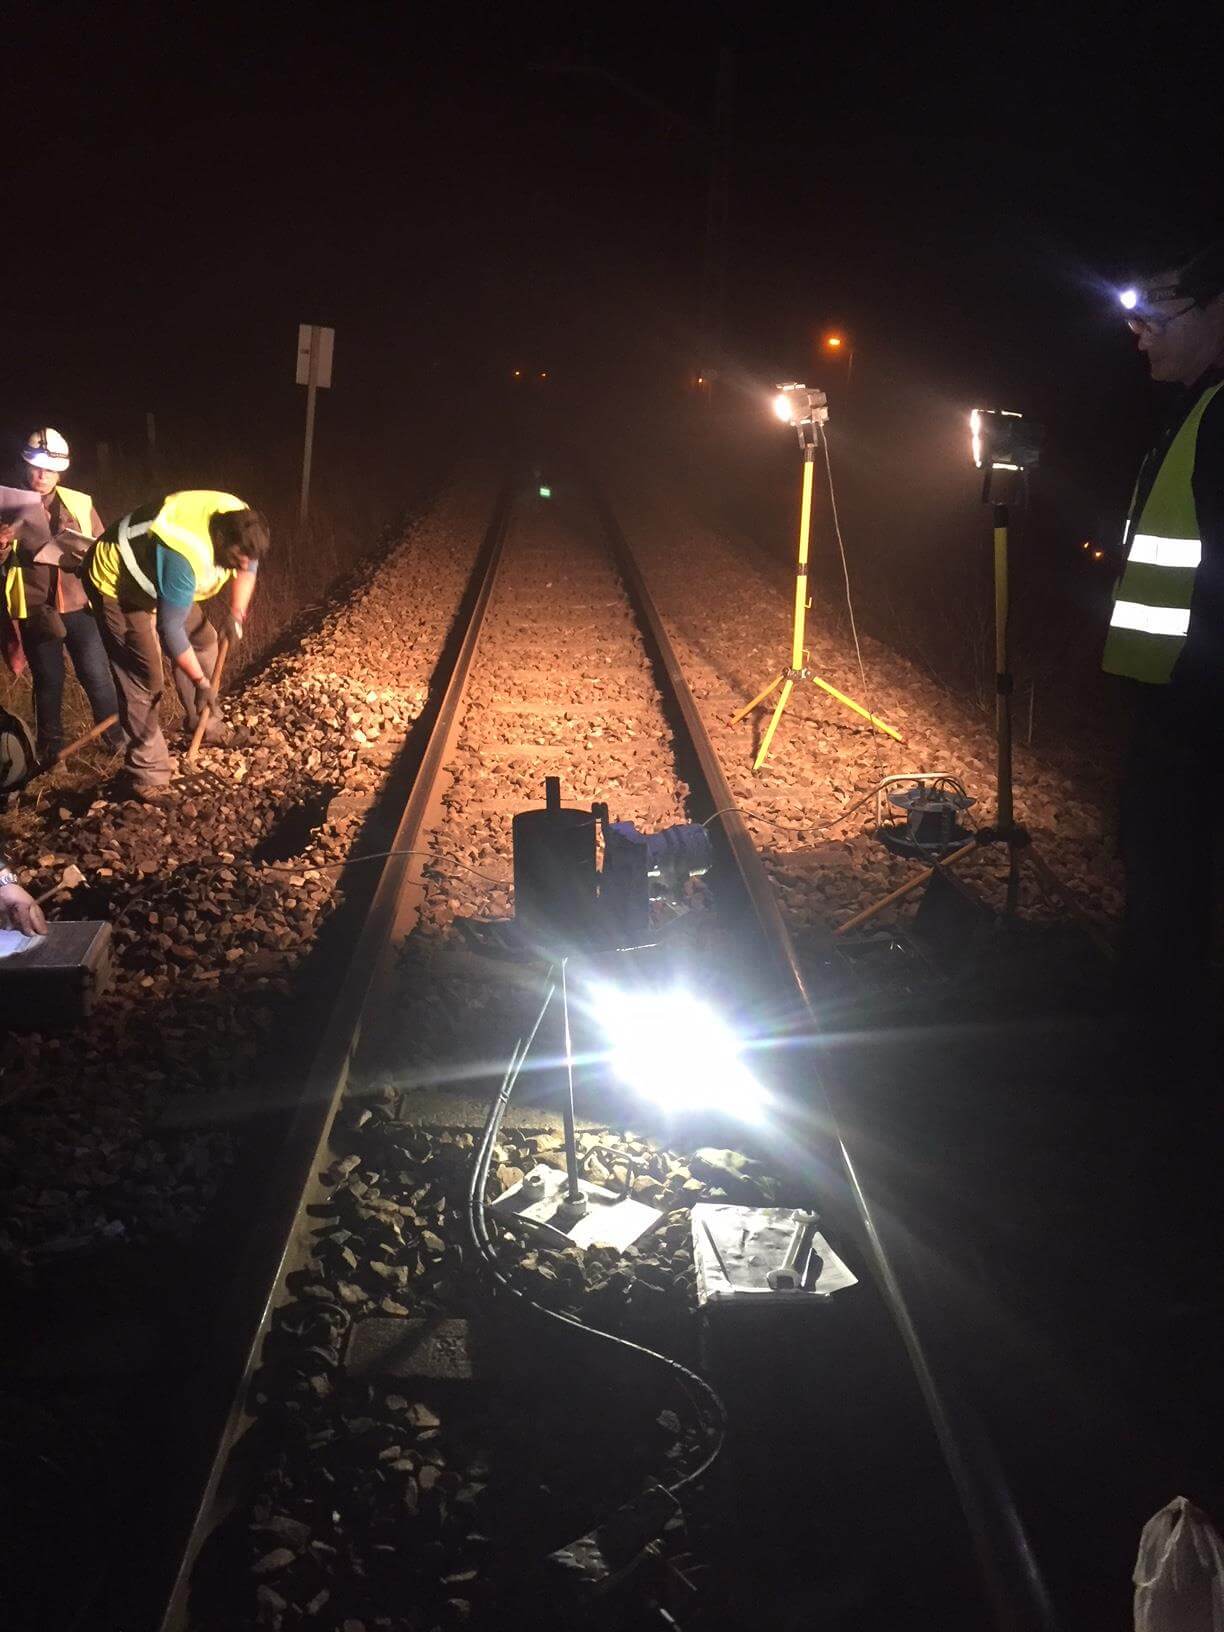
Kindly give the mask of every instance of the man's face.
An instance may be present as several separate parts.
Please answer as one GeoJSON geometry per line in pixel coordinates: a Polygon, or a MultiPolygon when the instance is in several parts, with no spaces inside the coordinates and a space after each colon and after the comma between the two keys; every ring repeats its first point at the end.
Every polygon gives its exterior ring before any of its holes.
{"type": "Polygon", "coordinates": [[[59,481],[59,473],[33,465],[27,465],[27,480],[29,488],[38,495],[47,496],[53,492],[59,481]]]}
{"type": "Polygon", "coordinates": [[[231,546],[221,552],[221,563],[223,567],[236,572],[248,571],[254,562],[252,557],[231,546]]]}
{"type": "MultiPolygon", "coordinates": [[[[1147,304],[1132,322],[1137,331],[1139,349],[1146,357],[1153,380],[1190,384],[1218,359],[1224,347],[1224,295],[1200,305],[1183,296],[1173,296],[1147,304]]],[[[1178,274],[1175,269],[1159,274],[1150,281],[1153,288],[1163,288],[1176,285],[1178,274]]]]}

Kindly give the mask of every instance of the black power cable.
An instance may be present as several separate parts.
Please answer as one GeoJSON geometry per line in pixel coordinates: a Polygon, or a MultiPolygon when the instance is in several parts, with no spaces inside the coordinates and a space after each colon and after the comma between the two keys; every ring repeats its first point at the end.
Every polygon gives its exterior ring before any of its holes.
{"type": "Polygon", "coordinates": [[[726,1410],[721,1398],[703,1378],[672,1358],[633,1341],[586,1324],[576,1316],[545,1307],[511,1282],[500,1266],[495,1246],[487,1230],[484,1199],[493,1145],[524,1062],[557,989],[553,980],[525,1044],[517,1044],[496,1097],[490,1106],[470,1171],[468,1194],[468,1227],[473,1246],[500,1288],[541,1317],[659,1365],[677,1381],[710,1439],[710,1449],[697,1467],[663,1486],[672,1496],[696,1484],[708,1474],[721,1454],[726,1432],[726,1410]]]}

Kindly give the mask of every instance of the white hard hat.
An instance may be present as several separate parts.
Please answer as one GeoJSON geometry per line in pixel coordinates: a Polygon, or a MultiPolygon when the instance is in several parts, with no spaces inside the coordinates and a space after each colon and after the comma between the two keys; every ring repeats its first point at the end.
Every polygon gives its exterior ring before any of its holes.
{"type": "Polygon", "coordinates": [[[31,431],[22,450],[22,456],[27,464],[55,472],[62,472],[68,469],[70,461],[70,451],[68,442],[57,430],[48,427],[31,431]]]}

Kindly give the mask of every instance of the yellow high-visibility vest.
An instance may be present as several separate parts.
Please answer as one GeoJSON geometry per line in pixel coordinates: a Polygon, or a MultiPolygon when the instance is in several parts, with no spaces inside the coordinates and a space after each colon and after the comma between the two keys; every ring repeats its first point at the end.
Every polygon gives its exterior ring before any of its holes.
{"type": "Polygon", "coordinates": [[[1208,387],[1197,400],[1166,451],[1141,513],[1136,516],[1134,502],[1127,523],[1129,546],[1126,567],[1117,591],[1101,666],[1108,672],[1152,684],[1168,684],[1189,632],[1193,588],[1203,549],[1192,488],[1198,433],[1205,412],[1224,382],[1208,387]]]}
{"type": "MultiPolygon", "coordinates": [[[[93,502],[91,495],[59,485],[54,490],[71,517],[75,530],[92,537],[93,502]]],[[[11,618],[20,619],[27,617],[27,606],[22,569],[14,551],[4,584],[5,603],[11,618]]]]}
{"type": "Polygon", "coordinates": [[[217,566],[208,522],[214,514],[248,509],[245,501],[231,494],[210,490],[190,490],[166,495],[156,516],[149,521],[134,523],[130,514],[106,532],[93,550],[89,568],[91,580],[103,594],[117,600],[121,582],[125,577],[156,601],[157,595],[151,554],[145,551],[143,564],[133,545],[150,534],[185,558],[191,566],[195,580],[194,600],[203,601],[216,594],[234,575],[234,570],[217,566]]]}

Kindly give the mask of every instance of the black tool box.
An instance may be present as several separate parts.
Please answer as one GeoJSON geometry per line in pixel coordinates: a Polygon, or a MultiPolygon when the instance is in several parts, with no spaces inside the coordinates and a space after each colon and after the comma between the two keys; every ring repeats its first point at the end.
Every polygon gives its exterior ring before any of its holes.
{"type": "Polygon", "coordinates": [[[110,923],[99,921],[72,922],[56,921],[49,923],[47,937],[27,949],[0,960],[0,1028],[11,1031],[56,1030],[71,1026],[87,1017],[112,981],[112,940],[110,923]]]}

